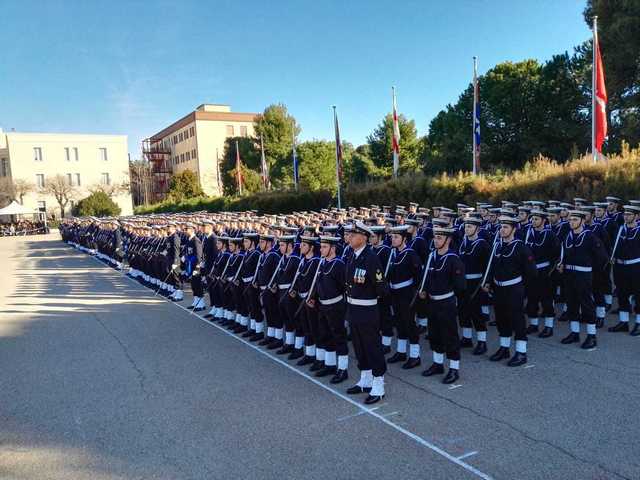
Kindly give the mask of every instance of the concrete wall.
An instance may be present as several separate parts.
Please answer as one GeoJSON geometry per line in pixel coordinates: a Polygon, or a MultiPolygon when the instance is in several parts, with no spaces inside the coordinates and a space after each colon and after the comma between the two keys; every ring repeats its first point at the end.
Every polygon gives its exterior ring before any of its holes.
{"type": "MultiPolygon", "coordinates": [[[[129,184],[129,174],[127,144],[127,136],[121,135],[50,134],[42,133],[12,133],[5,134],[12,179],[24,179],[37,185],[37,175],[44,175],[45,180],[60,174],[66,176],[71,173],[73,183],[77,191],[73,202],[76,203],[90,194],[89,188],[101,184],[103,173],[109,173],[109,180],[112,185],[129,184]],[[36,160],[34,148],[42,149],[42,161],[36,160]],[[106,161],[101,158],[100,148],[106,149],[107,155],[106,161]],[[77,185],[77,174],[80,178],[80,185],[77,185]],[[70,159],[67,159],[66,150],[68,148],[70,159]]],[[[41,194],[37,189],[23,198],[25,206],[38,209],[38,201],[45,201],[48,214],[60,217],[60,209],[54,197],[41,194]]],[[[132,200],[129,188],[112,199],[120,206],[123,215],[132,215],[132,200]]],[[[66,214],[70,213],[71,207],[69,203],[66,214]]]]}

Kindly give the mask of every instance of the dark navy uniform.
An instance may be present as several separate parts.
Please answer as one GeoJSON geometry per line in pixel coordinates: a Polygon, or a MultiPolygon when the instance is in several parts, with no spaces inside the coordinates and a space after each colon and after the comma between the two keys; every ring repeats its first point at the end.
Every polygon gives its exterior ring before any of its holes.
{"type": "Polygon", "coordinates": [[[630,297],[635,296],[635,305],[636,321],[633,333],[638,332],[638,328],[640,324],[640,225],[633,228],[623,225],[619,241],[614,256],[614,261],[613,272],[617,291],[619,307],[619,325],[609,329],[612,331],[628,331],[628,324],[631,311],[631,306],[630,297]]]}
{"type": "MultiPolygon", "coordinates": [[[[537,274],[527,286],[527,306],[526,311],[530,325],[526,333],[533,333],[538,331],[540,317],[545,318],[545,329],[553,328],[555,313],[553,300],[554,296],[553,287],[550,276],[560,255],[560,242],[550,227],[539,230],[531,228],[527,235],[525,244],[532,251],[536,265],[537,274]]],[[[546,330],[543,337],[550,336],[551,330],[546,330]]]]}
{"type": "Polygon", "coordinates": [[[459,317],[460,325],[463,330],[463,339],[472,340],[472,326],[476,330],[478,342],[485,342],[478,349],[476,354],[484,353],[486,345],[486,338],[488,315],[483,312],[482,307],[488,304],[487,294],[479,287],[485,272],[492,247],[488,241],[482,238],[471,240],[465,236],[458,249],[458,254],[464,266],[465,272],[466,288],[464,294],[460,296],[459,311],[459,317]]]}

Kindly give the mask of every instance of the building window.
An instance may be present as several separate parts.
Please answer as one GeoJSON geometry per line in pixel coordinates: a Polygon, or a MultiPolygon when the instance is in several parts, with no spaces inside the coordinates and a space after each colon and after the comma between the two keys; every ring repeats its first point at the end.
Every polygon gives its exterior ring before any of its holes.
{"type": "Polygon", "coordinates": [[[185,157],[186,157],[186,161],[190,161],[191,157],[190,153],[191,152],[187,151],[185,157]]]}
{"type": "Polygon", "coordinates": [[[184,136],[182,132],[180,132],[178,136],[179,142],[182,142],[184,140],[184,136]]]}
{"type": "Polygon", "coordinates": [[[180,163],[183,163],[184,161],[184,154],[180,154],[180,163]]]}
{"type": "Polygon", "coordinates": [[[247,126],[240,126],[240,135],[243,137],[247,137],[247,126]]]}
{"type": "Polygon", "coordinates": [[[178,143],[178,136],[176,135],[173,136],[173,141],[174,145],[178,143]]]}
{"type": "Polygon", "coordinates": [[[195,127],[193,126],[191,127],[190,128],[190,133],[192,137],[195,136],[195,127]]]}
{"type": "Polygon", "coordinates": [[[44,174],[36,174],[36,184],[38,188],[44,188],[45,184],[45,181],[44,174]]]}
{"type": "Polygon", "coordinates": [[[6,158],[2,158],[0,164],[0,176],[5,177],[9,175],[8,161],[6,158]]]}
{"type": "Polygon", "coordinates": [[[108,160],[107,149],[108,148],[99,148],[99,159],[102,161],[106,161],[108,160]]]}
{"type": "Polygon", "coordinates": [[[66,176],[66,180],[68,185],[73,186],[73,178],[71,173],[67,173],[66,176]]]}
{"type": "Polygon", "coordinates": [[[70,147],[66,147],[64,148],[65,152],[65,160],[67,161],[71,161],[70,147]]]}
{"type": "Polygon", "coordinates": [[[110,185],[110,180],[109,173],[107,172],[101,174],[101,184],[106,185],[110,185]]]}
{"type": "Polygon", "coordinates": [[[42,150],[42,148],[40,147],[34,147],[34,160],[37,161],[43,161],[42,150]]]}
{"type": "Polygon", "coordinates": [[[78,173],[76,173],[75,176],[76,184],[77,186],[81,186],[80,174],[78,173]]]}
{"type": "Polygon", "coordinates": [[[192,159],[196,159],[197,158],[196,153],[196,149],[193,149],[192,152],[192,159]]]}
{"type": "Polygon", "coordinates": [[[41,212],[46,213],[46,202],[44,201],[39,201],[37,202],[38,208],[38,210],[41,212]]]}
{"type": "MultiPolygon", "coordinates": [[[[79,161],[79,152],[77,147],[74,147],[73,150],[74,155],[74,159],[76,162],[79,161]]],[[[106,148],[105,150],[105,161],[106,159],[106,148]]]]}
{"type": "Polygon", "coordinates": [[[227,125],[226,128],[226,134],[229,138],[229,136],[234,136],[234,126],[232,125],[227,125]]]}

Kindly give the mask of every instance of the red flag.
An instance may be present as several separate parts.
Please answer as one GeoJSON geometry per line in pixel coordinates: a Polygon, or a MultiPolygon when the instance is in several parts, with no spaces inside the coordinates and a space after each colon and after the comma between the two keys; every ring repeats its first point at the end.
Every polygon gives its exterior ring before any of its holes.
{"type": "Polygon", "coordinates": [[[237,186],[238,194],[242,196],[242,183],[243,183],[241,167],[241,163],[239,149],[238,142],[236,139],[236,174],[237,186]]]}
{"type": "Polygon", "coordinates": [[[397,177],[399,168],[399,150],[400,134],[398,117],[397,110],[395,90],[396,88],[392,87],[392,105],[393,127],[392,147],[393,157],[393,174],[394,178],[397,177]]]}
{"type": "Polygon", "coordinates": [[[594,38],[594,90],[593,95],[595,96],[594,107],[595,137],[594,142],[595,149],[602,154],[602,145],[607,135],[607,124],[606,107],[608,99],[605,84],[603,65],[599,47],[599,43],[596,32],[594,38]]]}

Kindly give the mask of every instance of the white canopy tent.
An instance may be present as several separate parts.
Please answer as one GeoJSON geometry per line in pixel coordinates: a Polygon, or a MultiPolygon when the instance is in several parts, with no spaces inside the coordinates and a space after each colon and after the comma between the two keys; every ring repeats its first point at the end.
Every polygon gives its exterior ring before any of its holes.
{"type": "Polygon", "coordinates": [[[0,215],[30,215],[40,213],[36,211],[23,206],[14,200],[6,207],[0,209],[0,215]]]}

